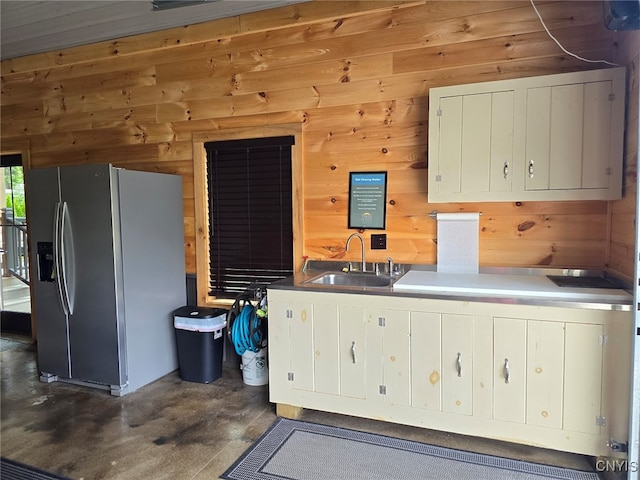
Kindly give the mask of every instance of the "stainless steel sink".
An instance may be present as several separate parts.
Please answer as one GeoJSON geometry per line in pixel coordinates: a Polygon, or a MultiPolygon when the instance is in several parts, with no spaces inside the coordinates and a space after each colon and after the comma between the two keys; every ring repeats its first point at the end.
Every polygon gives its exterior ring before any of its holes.
{"type": "Polygon", "coordinates": [[[309,280],[303,283],[318,285],[335,286],[373,287],[388,287],[392,285],[393,280],[390,276],[381,274],[357,272],[328,272],[309,280]]]}

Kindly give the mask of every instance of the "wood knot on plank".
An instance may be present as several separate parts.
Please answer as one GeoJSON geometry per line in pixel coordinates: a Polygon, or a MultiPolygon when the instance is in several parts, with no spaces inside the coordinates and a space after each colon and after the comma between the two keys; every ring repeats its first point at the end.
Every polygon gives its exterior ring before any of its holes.
{"type": "Polygon", "coordinates": [[[540,260],[539,265],[549,265],[551,264],[553,259],[553,255],[547,255],[547,256],[540,260]]]}
{"type": "Polygon", "coordinates": [[[536,222],[532,221],[526,221],[521,223],[517,226],[517,230],[520,232],[523,232],[535,226],[536,222]]]}
{"type": "Polygon", "coordinates": [[[539,264],[542,265],[548,265],[552,264],[554,257],[554,256],[557,252],[557,248],[555,244],[551,244],[551,253],[540,260],[539,264]]]}

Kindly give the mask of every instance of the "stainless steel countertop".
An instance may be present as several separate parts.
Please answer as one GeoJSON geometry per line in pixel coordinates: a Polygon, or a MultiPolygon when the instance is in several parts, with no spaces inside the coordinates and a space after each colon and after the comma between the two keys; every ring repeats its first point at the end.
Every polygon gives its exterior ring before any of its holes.
{"type": "MultiPolygon", "coordinates": [[[[449,289],[445,280],[451,280],[455,274],[446,274],[449,278],[436,274],[436,265],[413,265],[399,264],[395,265],[392,285],[381,287],[315,284],[308,282],[328,272],[338,272],[349,268],[349,262],[320,261],[309,261],[307,271],[296,273],[295,275],[269,285],[268,289],[277,289],[354,294],[360,294],[402,297],[498,303],[621,311],[631,311],[633,298],[631,286],[598,270],[537,268],[480,267],[481,280],[491,279],[495,274],[497,282],[509,284],[510,279],[519,284],[517,291],[491,291],[487,288],[458,288],[467,280],[470,284],[479,283],[477,278],[466,277],[461,273],[457,283],[449,289]],[[621,288],[619,289],[605,289],[565,287],[559,287],[549,281],[548,294],[540,278],[548,275],[579,276],[603,276],[621,288]],[[412,277],[419,277],[414,272],[433,272],[422,276],[431,279],[436,279],[440,282],[431,286],[429,292],[400,285],[394,288],[394,284],[410,271],[414,271],[412,277]],[[532,283],[531,295],[527,295],[526,288],[528,278],[532,283]]],[[[381,273],[388,274],[388,267],[386,263],[381,263],[376,266],[381,273]]],[[[368,262],[367,270],[373,272],[376,265],[368,262]]]]}

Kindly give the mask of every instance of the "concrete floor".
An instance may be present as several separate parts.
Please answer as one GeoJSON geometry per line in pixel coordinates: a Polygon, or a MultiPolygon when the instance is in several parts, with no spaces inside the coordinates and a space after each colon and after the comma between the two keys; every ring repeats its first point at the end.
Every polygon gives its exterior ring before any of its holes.
{"type": "MultiPolygon", "coordinates": [[[[174,372],[124,397],[112,397],[105,391],[58,382],[50,384],[39,383],[34,345],[25,337],[3,336],[4,349],[1,353],[1,411],[0,452],[2,456],[76,479],[144,479],[201,480],[218,478],[275,420],[275,407],[268,402],[268,386],[248,386],[243,383],[240,371],[230,364],[225,364],[222,378],[210,384],[186,383],[174,372]]],[[[591,470],[594,459],[588,457],[357,418],[305,410],[302,420],[334,425],[435,444],[554,465],[591,470]]]]}

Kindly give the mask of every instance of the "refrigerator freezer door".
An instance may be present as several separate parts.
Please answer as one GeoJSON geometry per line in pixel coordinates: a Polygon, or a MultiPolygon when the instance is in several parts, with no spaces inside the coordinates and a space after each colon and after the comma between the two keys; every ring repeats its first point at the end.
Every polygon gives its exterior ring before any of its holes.
{"type": "Polygon", "coordinates": [[[58,177],[58,169],[37,169],[29,170],[26,185],[29,225],[29,235],[31,264],[41,269],[32,282],[33,301],[32,306],[32,313],[36,322],[38,367],[45,376],[59,376],[67,378],[71,376],[68,343],[68,320],[63,310],[58,292],[57,273],[50,263],[53,252],[54,234],[54,221],[57,205],[60,201],[58,177]]]}
{"type": "Polygon", "coordinates": [[[68,324],[71,378],[78,380],[118,386],[126,383],[126,373],[122,345],[124,308],[118,293],[122,283],[119,265],[119,232],[116,219],[112,214],[118,211],[117,202],[113,192],[117,190],[112,168],[108,165],[88,165],[60,169],[60,199],[66,206],[66,217],[61,224],[64,239],[61,244],[67,292],[73,308],[68,324]]]}

